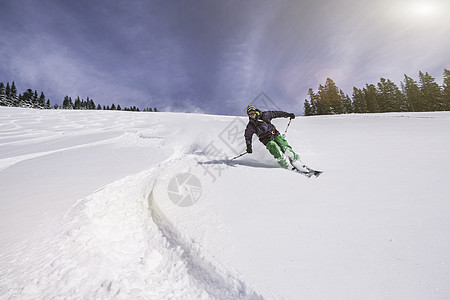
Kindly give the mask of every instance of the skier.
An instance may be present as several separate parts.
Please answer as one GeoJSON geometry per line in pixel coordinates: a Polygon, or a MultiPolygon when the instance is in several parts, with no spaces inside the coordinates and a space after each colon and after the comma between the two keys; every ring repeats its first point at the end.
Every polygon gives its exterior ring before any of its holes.
{"type": "Polygon", "coordinates": [[[309,173],[311,169],[307,168],[300,160],[299,156],[292,148],[287,141],[270,121],[275,118],[281,118],[281,117],[293,119],[295,118],[295,114],[282,111],[266,111],[262,112],[252,105],[249,105],[246,110],[249,117],[249,122],[246,127],[244,134],[247,148],[247,153],[252,153],[252,138],[253,134],[256,134],[261,142],[265,145],[268,151],[273,155],[280,165],[282,167],[286,169],[297,170],[302,173],[309,173]],[[289,164],[286,158],[286,156],[289,160],[289,164]]]}

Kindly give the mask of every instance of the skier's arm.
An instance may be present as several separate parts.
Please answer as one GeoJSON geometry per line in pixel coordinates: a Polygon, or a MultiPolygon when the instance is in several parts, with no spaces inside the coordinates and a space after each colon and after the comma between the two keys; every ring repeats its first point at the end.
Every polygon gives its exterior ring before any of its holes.
{"type": "Polygon", "coordinates": [[[245,131],[244,135],[246,144],[246,148],[248,153],[252,153],[252,137],[256,132],[254,128],[249,123],[246,128],[245,131]]]}
{"type": "Polygon", "coordinates": [[[267,111],[265,112],[264,113],[264,118],[268,121],[269,121],[275,118],[291,118],[291,119],[295,118],[295,114],[282,111],[267,111]]]}

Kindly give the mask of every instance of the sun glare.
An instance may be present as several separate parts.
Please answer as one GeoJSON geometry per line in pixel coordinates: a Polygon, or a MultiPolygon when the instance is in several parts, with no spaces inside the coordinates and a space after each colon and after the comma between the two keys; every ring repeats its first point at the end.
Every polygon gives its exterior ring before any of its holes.
{"type": "Polygon", "coordinates": [[[420,3],[416,3],[411,6],[411,13],[412,13],[417,16],[422,17],[430,17],[434,15],[437,11],[437,10],[436,6],[431,3],[427,2],[418,2],[420,3]]]}
{"type": "Polygon", "coordinates": [[[448,6],[443,1],[450,1],[450,0],[399,0],[399,2],[393,3],[390,12],[392,17],[398,22],[410,25],[419,25],[427,24],[431,26],[441,22],[445,16],[445,12],[448,6]]]}

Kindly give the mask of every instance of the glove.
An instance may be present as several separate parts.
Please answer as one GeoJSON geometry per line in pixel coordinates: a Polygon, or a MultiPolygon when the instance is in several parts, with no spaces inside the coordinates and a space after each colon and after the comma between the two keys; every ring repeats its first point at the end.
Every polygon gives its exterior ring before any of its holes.
{"type": "Polygon", "coordinates": [[[247,146],[247,151],[246,149],[247,153],[252,153],[252,145],[250,144],[248,145],[247,146]]]}
{"type": "Polygon", "coordinates": [[[287,116],[291,119],[295,119],[295,114],[293,113],[288,113],[287,116]]]}

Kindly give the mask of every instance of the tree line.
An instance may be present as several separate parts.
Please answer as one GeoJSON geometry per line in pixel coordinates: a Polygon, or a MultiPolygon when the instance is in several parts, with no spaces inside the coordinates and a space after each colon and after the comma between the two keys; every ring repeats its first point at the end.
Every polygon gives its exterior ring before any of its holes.
{"type": "MultiPolygon", "coordinates": [[[[17,95],[17,89],[13,80],[11,84],[7,81],[6,85],[2,82],[0,82],[0,106],[29,108],[42,109],[63,109],[86,110],[107,110],[130,111],[141,111],[137,106],[124,107],[123,109],[120,105],[116,106],[113,102],[111,106],[108,106],[97,104],[91,99],[89,97],[85,100],[78,97],[73,100],[68,96],[65,97],[61,105],[56,104],[51,107],[50,99],[46,99],[45,95],[42,91],[39,95],[37,90],[28,89],[21,94],[17,95]]],[[[157,108],[146,107],[142,111],[147,112],[158,112],[157,108]]]]}
{"type": "Polygon", "coordinates": [[[309,100],[305,98],[304,107],[305,115],[322,115],[356,113],[410,112],[439,111],[450,110],[450,70],[444,69],[443,85],[441,86],[435,82],[435,79],[427,73],[419,72],[419,83],[405,74],[400,89],[395,83],[388,79],[381,78],[377,85],[367,83],[364,89],[353,87],[352,99],[335,85],[332,79],[327,78],[324,85],[320,85],[316,93],[310,88],[308,92],[309,100]]]}
{"type": "Polygon", "coordinates": [[[4,82],[0,82],[0,105],[3,106],[17,107],[38,108],[46,109],[50,108],[50,100],[46,100],[45,96],[43,92],[38,97],[38,92],[28,89],[22,94],[17,95],[17,89],[13,80],[11,86],[8,81],[5,87],[4,82]]]}

